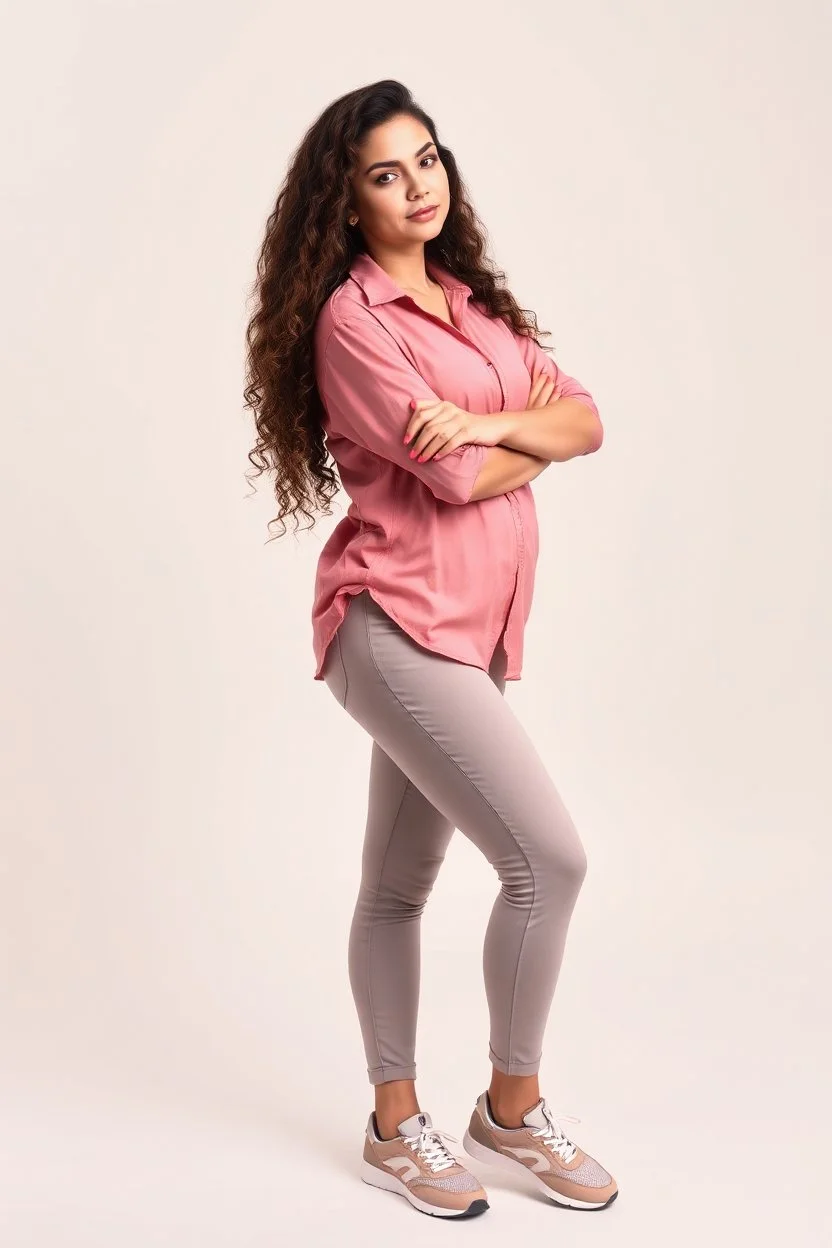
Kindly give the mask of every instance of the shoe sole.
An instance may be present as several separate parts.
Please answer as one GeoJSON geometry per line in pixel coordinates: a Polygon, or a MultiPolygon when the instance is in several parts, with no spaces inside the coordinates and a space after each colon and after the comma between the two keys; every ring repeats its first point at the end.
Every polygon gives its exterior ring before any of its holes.
{"type": "Polygon", "coordinates": [[[554,1194],[551,1188],[521,1162],[482,1145],[471,1136],[470,1132],[466,1129],[462,1142],[466,1152],[474,1159],[513,1172],[521,1172],[526,1178],[531,1179],[549,1200],[560,1207],[587,1210],[597,1210],[609,1207],[618,1195],[618,1188],[605,1202],[590,1202],[568,1197],[560,1193],[554,1194]]]}
{"type": "Polygon", "coordinates": [[[405,1183],[392,1174],[387,1174],[365,1160],[362,1160],[360,1176],[364,1182],[375,1187],[404,1196],[417,1210],[428,1215],[448,1218],[459,1217],[472,1217],[483,1213],[490,1208],[488,1201],[481,1199],[474,1200],[467,1208],[458,1210],[440,1209],[429,1204],[412,1193],[405,1183]]]}

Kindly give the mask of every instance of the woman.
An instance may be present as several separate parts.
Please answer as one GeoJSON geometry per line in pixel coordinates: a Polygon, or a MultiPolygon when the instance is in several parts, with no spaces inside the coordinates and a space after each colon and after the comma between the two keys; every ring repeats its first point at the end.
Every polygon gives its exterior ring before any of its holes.
{"type": "Polygon", "coordinates": [[[375,1186],[403,1194],[420,1211],[441,1216],[471,1216],[489,1208],[481,1182],[452,1154],[415,1093],[420,918],[455,827],[469,837],[495,868],[501,885],[485,935],[483,969],[490,1020],[490,1086],[477,1097],[463,1143],[472,1157],[522,1172],[554,1202],[586,1210],[607,1207],[618,1194],[614,1178],[566,1136],[540,1092],[538,1078],[544,1030],[561,963],[569,920],[587,867],[579,836],[535,748],[503,697],[506,682],[521,678],[524,628],[531,606],[539,539],[530,482],[553,462],[596,451],[604,435],[594,401],[541,349],[528,319],[485,259],[485,239],[450,150],[439,142],[435,124],[400,83],[388,79],[350,93],[329,106],[302,139],[268,224],[255,287],[258,303],[248,328],[247,404],[255,413],[258,441],[249,456],[257,472],[273,471],[280,517],[325,509],[338,486],[326,455],[331,452],[351,503],[319,557],[312,614],[315,673],[373,740],[362,879],[349,939],[349,972],[376,1103],[365,1130],[362,1177],[375,1186]]]}

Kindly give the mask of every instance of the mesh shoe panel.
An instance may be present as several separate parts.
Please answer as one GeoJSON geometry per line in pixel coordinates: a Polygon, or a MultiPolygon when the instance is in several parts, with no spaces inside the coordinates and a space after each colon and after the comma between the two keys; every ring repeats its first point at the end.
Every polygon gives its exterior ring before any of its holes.
{"type": "Polygon", "coordinates": [[[477,1191],[481,1185],[474,1175],[466,1171],[461,1173],[433,1178],[419,1177],[412,1180],[407,1186],[415,1186],[420,1185],[434,1187],[453,1192],[477,1191]]]}
{"type": "Polygon", "coordinates": [[[577,1168],[570,1170],[558,1168],[560,1177],[589,1186],[605,1186],[611,1181],[611,1177],[595,1159],[586,1156],[577,1168]]]}

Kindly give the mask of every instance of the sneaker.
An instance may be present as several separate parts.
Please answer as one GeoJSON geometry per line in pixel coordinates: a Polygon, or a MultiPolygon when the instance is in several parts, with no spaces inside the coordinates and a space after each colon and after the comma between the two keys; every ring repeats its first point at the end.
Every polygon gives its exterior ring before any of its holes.
{"type": "MultiPolygon", "coordinates": [[[[523,1172],[556,1204],[572,1208],[593,1210],[608,1207],[618,1196],[617,1182],[597,1161],[584,1152],[563,1133],[559,1121],[550,1110],[543,1098],[523,1115],[523,1127],[506,1129],[496,1123],[491,1113],[487,1090],[478,1098],[463,1140],[464,1149],[473,1158],[506,1169],[523,1172]]],[[[576,1122],[581,1120],[565,1114],[561,1119],[576,1122]]]]}
{"type": "Polygon", "coordinates": [[[486,1194],[478,1179],[459,1162],[443,1141],[457,1139],[433,1127],[430,1115],[424,1112],[417,1113],[400,1123],[397,1137],[391,1140],[380,1139],[375,1112],[371,1112],[367,1125],[360,1177],[369,1184],[405,1196],[414,1207],[423,1213],[443,1217],[471,1217],[485,1212],[489,1207],[486,1194]]]}

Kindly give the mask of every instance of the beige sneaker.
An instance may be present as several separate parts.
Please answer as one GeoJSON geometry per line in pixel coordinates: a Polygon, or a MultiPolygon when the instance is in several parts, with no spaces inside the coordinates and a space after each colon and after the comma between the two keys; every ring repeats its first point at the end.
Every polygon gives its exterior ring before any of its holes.
{"type": "Polygon", "coordinates": [[[367,1125],[360,1177],[369,1184],[405,1196],[416,1209],[427,1214],[444,1217],[471,1217],[485,1212],[489,1207],[486,1193],[477,1178],[461,1164],[442,1141],[456,1138],[434,1128],[429,1114],[420,1111],[398,1125],[399,1136],[391,1140],[382,1140],[378,1134],[375,1112],[371,1112],[367,1125]]]}
{"type": "MultiPolygon", "coordinates": [[[[617,1183],[601,1165],[565,1136],[556,1117],[552,1114],[543,1098],[523,1116],[523,1128],[500,1127],[492,1118],[487,1090],[478,1098],[463,1140],[464,1149],[473,1158],[515,1172],[522,1171],[556,1204],[579,1209],[598,1209],[608,1207],[618,1196],[617,1183]]],[[[581,1121],[565,1115],[564,1120],[581,1121]]]]}

